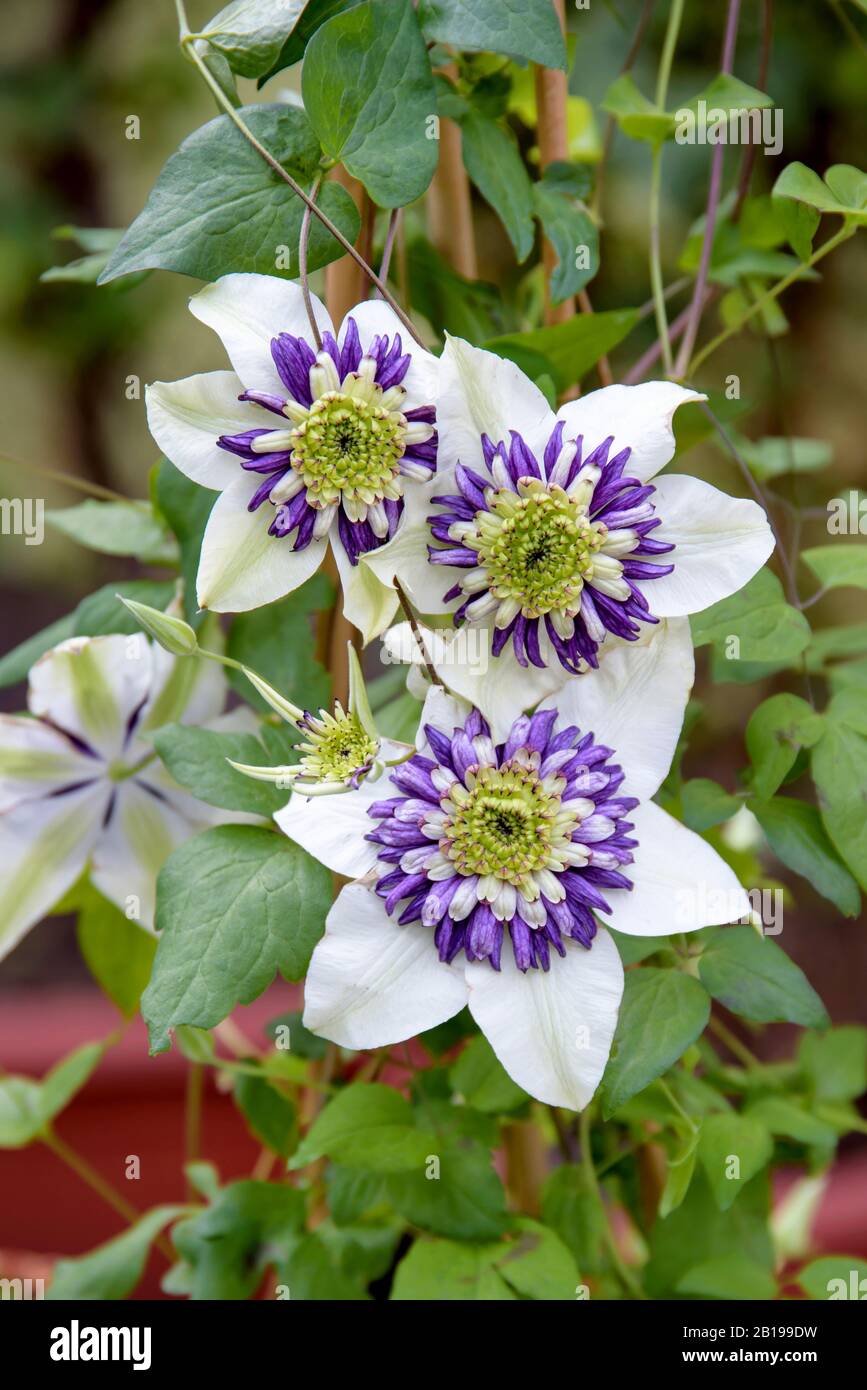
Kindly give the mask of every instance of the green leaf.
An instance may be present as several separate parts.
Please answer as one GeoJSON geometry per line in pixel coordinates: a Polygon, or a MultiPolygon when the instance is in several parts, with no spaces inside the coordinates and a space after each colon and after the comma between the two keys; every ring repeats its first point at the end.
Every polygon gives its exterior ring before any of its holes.
{"type": "Polygon", "coordinates": [[[797,1280],[809,1299],[816,1301],[851,1299],[863,1300],[867,1289],[867,1261],[855,1255],[827,1255],[811,1262],[798,1273],[797,1280]]]}
{"type": "Polygon", "coordinates": [[[163,1228],[185,1212],[185,1207],[166,1205],[152,1209],[120,1235],[80,1257],[58,1261],[46,1296],[49,1301],[113,1301],[123,1299],[132,1293],[142,1276],[151,1243],[163,1228]]]}
{"type": "Polygon", "coordinates": [[[180,547],[181,571],[184,584],[184,605],[187,619],[193,622],[197,615],[196,582],[203,533],[216,498],[215,493],[192,482],[165,458],[157,468],[153,487],[156,503],[177,538],[180,547]]]}
{"type": "Polygon", "coordinates": [[[429,1134],[427,1141],[428,1153],[425,1164],[414,1171],[391,1173],[386,1180],[386,1193],[390,1202],[401,1215],[412,1224],[435,1234],[465,1240],[482,1241],[496,1239],[503,1231],[506,1219],[505,1196],[502,1183],[491,1163],[490,1153],[475,1142],[443,1142],[429,1134]]]}
{"type": "Polygon", "coordinates": [[[554,1233],[535,1221],[521,1219],[515,1222],[516,1237],[513,1242],[471,1246],[444,1240],[417,1241],[397,1269],[391,1297],[397,1301],[500,1301],[518,1298],[527,1298],[548,1301],[567,1301],[575,1298],[578,1275],[569,1252],[554,1233]]]}
{"type": "Polygon", "coordinates": [[[807,1027],[823,1027],[827,1022],[827,1013],[820,999],[802,972],[776,944],[767,937],[760,937],[750,926],[735,926],[716,929],[708,934],[708,943],[699,959],[699,976],[710,994],[735,1013],[758,1022],[789,1021],[807,1027]]]}
{"type": "Polygon", "coordinates": [[[233,0],[208,23],[198,35],[224,55],[233,72],[245,77],[257,77],[269,70],[275,62],[305,7],[306,0],[233,0]]]}
{"type": "Polygon", "coordinates": [[[845,706],[838,703],[844,697],[836,695],[826,711],[826,729],[821,739],[811,751],[811,769],[817,792],[822,819],[831,840],[862,888],[867,889],[867,738],[849,725],[842,716],[845,706]]]}
{"type": "Polygon", "coordinates": [[[550,1173],[543,1187],[541,1197],[542,1218],[570,1251],[582,1275],[598,1273],[604,1261],[603,1250],[607,1227],[607,1218],[597,1190],[589,1183],[582,1169],[575,1164],[561,1164],[550,1173]]]}
{"type": "Polygon", "coordinates": [[[852,1025],[833,1028],[823,1035],[805,1035],[801,1040],[799,1050],[799,1062],[810,1085],[815,1102],[835,1102],[859,1099],[867,1089],[867,1029],[861,1026],[852,1025]]]}
{"type": "Polygon", "coordinates": [[[105,1049],[104,1043],[88,1043],[77,1049],[51,1069],[40,1081],[18,1076],[0,1077],[0,1148],[24,1148],[45,1131],[54,1117],[63,1110],[73,1097],[86,1083],[101,1059],[105,1049]]]}
{"type": "Polygon", "coordinates": [[[261,1143],[282,1157],[288,1157],[297,1145],[298,1131],[296,1109],[292,1101],[266,1079],[247,1074],[239,1074],[235,1079],[233,1094],[236,1103],[244,1115],[252,1133],[261,1143]]]}
{"type": "Polygon", "coordinates": [[[649,1297],[657,1299],[672,1295],[682,1277],[695,1266],[731,1255],[738,1255],[770,1271],[773,1267],[774,1254],[768,1226],[770,1207],[767,1173],[762,1172],[747,1184],[730,1210],[722,1212],[712,1197],[704,1171],[699,1168],[681,1205],[666,1218],[657,1220],[650,1233],[650,1261],[645,1270],[646,1287],[649,1297]]]}
{"type": "Polygon", "coordinates": [[[775,1096],[767,1096],[749,1104],[745,1112],[745,1116],[758,1122],[773,1135],[793,1140],[806,1145],[832,1149],[836,1141],[835,1131],[793,1100],[775,1096]]]}
{"type": "Polygon", "coordinates": [[[802,261],[807,261],[811,257],[813,239],[822,215],[816,210],[806,204],[784,197],[775,196],[771,199],[783,226],[786,239],[791,247],[802,261]]]}
{"type": "Polygon", "coordinates": [[[772,850],[785,866],[805,878],[816,891],[833,903],[844,916],[853,917],[858,915],[861,900],[858,884],[841,861],[825,830],[820,814],[815,807],[791,797],[773,797],[768,801],[750,800],[750,809],[756,816],[772,850]]]}
{"type": "MultiPolygon", "coordinates": [[[[297,253],[304,205],[283,180],[278,179],[226,115],[217,117],[191,134],[164,166],[141,213],[130,226],[99,279],[101,285],[135,269],[164,269],[211,281],[231,272],[244,271],[294,278],[299,274],[297,253]]],[[[242,108],[240,114],[254,135],[300,184],[308,188],[319,170],[320,149],[305,112],[296,107],[276,103],[242,108]]],[[[317,203],[353,243],[360,227],[357,210],[347,191],[331,180],[322,189],[317,203]]],[[[344,253],[316,217],[311,219],[308,262],[311,271],[344,253]]]]}
{"type": "Polygon", "coordinates": [[[261,88],[276,73],[300,61],[312,36],[328,19],[353,7],[359,0],[308,0],[300,17],[269,71],[259,78],[257,86],[261,88]]]}
{"type": "Polygon", "coordinates": [[[488,339],[481,346],[513,361],[534,376],[540,374],[532,365],[541,361],[543,370],[547,366],[560,392],[567,390],[630,333],[638,319],[637,310],[621,309],[586,315],[575,315],[566,322],[522,333],[510,334],[488,339]]]}
{"type": "Polygon", "coordinates": [[[867,222],[867,175],[851,165],[834,165],[826,171],[824,183],[816,173],[800,162],[794,162],[786,167],[778,177],[772,191],[775,197],[795,199],[823,212],[842,215],[858,225],[867,222]]]}
{"type": "Polygon", "coordinates": [[[328,1197],[328,1206],[331,1217],[337,1226],[351,1225],[383,1199],[385,1178],[379,1173],[330,1163],[325,1178],[328,1197]]]}
{"type": "MultiPolygon", "coordinates": [[[[314,613],[324,611],[332,601],[333,587],[325,575],[316,575],[293,593],[275,603],[235,618],[230,629],[226,649],[227,655],[254,670],[278,691],[314,711],[328,704],[330,696],[330,678],[313,653],[311,638],[311,620],[314,613]]],[[[251,705],[269,712],[269,707],[242,673],[231,671],[230,683],[251,705]]]]}
{"type": "Polygon", "coordinates": [[[141,995],[150,977],[157,943],[155,937],[94,890],[90,888],[78,917],[77,928],[78,945],[89,970],[105,993],[127,1019],[133,1017],[138,1009],[141,995]]]}
{"type": "Polygon", "coordinates": [[[80,504],[59,510],[50,510],[45,513],[45,520],[57,530],[89,549],[108,555],[132,555],[145,564],[175,564],[177,556],[173,541],[145,503],[105,502],[88,499],[80,504]]]}
{"type": "Polygon", "coordinates": [[[463,160],[470,178],[501,219],[513,245],[517,261],[524,262],[534,245],[534,190],[515,141],[509,133],[494,121],[469,108],[461,120],[463,160]]]}
{"type": "Polygon", "coordinates": [[[175,585],[170,581],[143,581],[111,582],[83,599],[74,612],[74,635],[96,636],[117,633],[130,635],[140,631],[140,626],[132,614],[120,600],[121,596],[163,611],[174,597],[175,585]]]}
{"type": "Polygon", "coordinates": [[[679,1143],[675,1151],[668,1160],[665,1185],[659,1203],[658,1215],[662,1219],[666,1218],[682,1204],[689,1190],[695,1171],[698,1154],[698,1148],[701,1130],[687,1134],[679,1143]]]}
{"type": "MultiPolygon", "coordinates": [[[[291,1243],[289,1251],[279,1266],[277,1277],[278,1285],[285,1287],[288,1297],[294,1301],[358,1301],[367,1298],[359,1280],[350,1277],[339,1267],[339,1251],[331,1247],[335,1242],[327,1240],[327,1232],[317,1232],[300,1234],[291,1243]]],[[[386,1237],[391,1244],[391,1233],[387,1232],[386,1237]]]]}
{"type": "Polygon", "coordinates": [[[571,1254],[556,1234],[538,1221],[522,1217],[514,1221],[514,1230],[517,1237],[510,1249],[496,1258],[496,1268],[501,1278],[522,1298],[544,1301],[565,1301],[575,1299],[578,1280],[578,1272],[571,1254]]]}
{"type": "Polygon", "coordinates": [[[738,592],[690,618],[693,640],[696,647],[713,641],[724,654],[745,662],[761,662],[792,661],[805,649],[810,637],[809,625],[804,615],[785,602],[781,583],[768,569],[762,569],[738,592]]]}
{"type": "Polygon", "coordinates": [[[765,1268],[738,1254],[732,1254],[718,1259],[712,1259],[692,1268],[683,1275],[676,1286],[677,1292],[722,1300],[773,1300],[777,1293],[777,1281],[765,1268]]]}
{"type": "Polygon", "coordinates": [[[718,1206],[725,1212],[729,1209],[746,1183],[770,1161],[773,1145],[767,1130],[756,1120],[731,1112],[709,1116],[704,1120],[699,1145],[699,1157],[718,1206]]]}
{"type": "Polygon", "coordinates": [[[624,994],[611,1054],[602,1082],[603,1112],[607,1118],[623,1104],[668,1070],[703,1031],[708,1021],[710,1006],[705,990],[696,979],[673,970],[643,967],[626,974],[624,994]]]}
{"type": "Polygon", "coordinates": [[[508,1075],[485,1037],[480,1034],[468,1043],[450,1070],[449,1077],[453,1089],[467,1104],[484,1113],[494,1114],[503,1113],[515,1109],[526,1102],[527,1095],[508,1075]]]}
{"type": "Polygon", "coordinates": [[[312,950],[322,933],[332,894],[330,873],[291,842],[269,830],[253,826],[216,826],[182,844],[168,859],[158,878],[156,925],[160,935],[151,981],[142,999],[142,1011],[148,1025],[152,1052],[165,1051],[170,1045],[169,1030],[182,1023],[209,1029],[224,1019],[238,1003],[248,1003],[259,996],[279,971],[285,978],[297,980],[305,973],[312,950]]]}
{"type": "Polygon", "coordinates": [[[624,73],[608,87],[600,108],[614,117],[625,134],[631,138],[656,144],[673,137],[675,129],[675,118],[648,100],[641,92],[630,73],[624,73]]]}
{"type": "Polygon", "coordinates": [[[153,738],[156,750],[173,778],[196,797],[214,806],[257,814],[268,817],[286,803],[287,793],[271,783],[259,781],[237,771],[229,765],[227,759],[251,765],[268,766],[264,748],[253,734],[220,732],[179,724],[171,724],[160,729],[153,738]]]}
{"type": "Polygon", "coordinates": [[[555,162],[547,167],[541,180],[534,184],[532,189],[536,213],[545,235],[556,251],[558,260],[550,279],[551,302],[559,303],[578,293],[595,275],[599,266],[598,232],[590,214],[570,189],[568,176],[571,166],[555,162]]]}
{"type": "Polygon", "coordinates": [[[325,153],[360,180],[379,207],[402,207],[420,197],[429,184],[437,165],[438,147],[432,120],[437,110],[436,94],[425,44],[411,0],[370,0],[325,22],[308,43],[302,75],[303,103],[325,153]]]}
{"type": "Polygon", "coordinates": [[[805,549],[800,556],[818,578],[825,589],[844,587],[867,588],[867,544],[856,544],[842,545],[838,544],[805,549]]]}
{"type": "Polygon", "coordinates": [[[420,22],[427,38],[458,49],[503,54],[553,68],[566,69],[566,50],[561,29],[551,5],[545,0],[422,0],[419,8],[420,22]]]}
{"type": "Polygon", "coordinates": [[[25,679],[30,669],[45,652],[74,634],[75,628],[75,614],[71,613],[57,620],[8,652],[0,660],[0,688],[14,685],[25,679]]]}
{"type": "Polygon", "coordinates": [[[812,747],[822,735],[825,721],[804,699],[789,693],[779,693],[762,702],[752,714],[746,728],[745,741],[754,768],[753,783],[757,795],[764,800],[774,795],[794,764],[800,750],[812,747]]]}
{"type": "Polygon", "coordinates": [[[173,1242],[189,1269],[189,1292],[195,1300],[238,1300],[250,1298],[256,1291],[267,1266],[280,1262],[294,1247],[296,1238],[304,1223],[305,1203],[303,1194],[285,1184],[240,1180],[221,1190],[205,1212],[176,1226],[173,1232],[173,1242]]]}
{"type": "Polygon", "coordinates": [[[320,1157],[327,1156],[335,1161],[383,1173],[393,1173],[416,1169],[423,1170],[431,1150],[432,1136],[417,1128],[411,1105],[396,1091],[385,1085],[356,1083],[338,1094],[317,1117],[289,1164],[290,1169],[300,1168],[320,1157]]]}
{"type": "Polygon", "coordinates": [[[722,822],[727,820],[740,809],[742,802],[740,798],[728,793],[714,781],[704,778],[696,778],[685,782],[681,790],[683,815],[684,821],[689,828],[701,833],[722,822]]]}
{"type": "Polygon", "coordinates": [[[750,470],[759,481],[764,482],[793,473],[800,474],[820,471],[830,465],[833,455],[831,445],[826,441],[803,437],[767,437],[752,441],[736,433],[733,439],[749,466],[750,470]]]}

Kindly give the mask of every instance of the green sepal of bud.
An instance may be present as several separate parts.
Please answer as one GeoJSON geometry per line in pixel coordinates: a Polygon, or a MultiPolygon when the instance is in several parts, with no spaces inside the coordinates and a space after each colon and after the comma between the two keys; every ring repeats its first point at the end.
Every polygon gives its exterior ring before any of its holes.
{"type": "Polygon", "coordinates": [[[167,651],[176,656],[192,656],[198,651],[198,639],[192,627],[182,619],[118,594],[117,596],[132,614],[143,630],[167,651]]]}
{"type": "Polygon", "coordinates": [[[273,709],[286,721],[294,724],[303,717],[304,711],[283,696],[259,675],[248,667],[242,666],[243,673],[267,704],[273,709]]]}

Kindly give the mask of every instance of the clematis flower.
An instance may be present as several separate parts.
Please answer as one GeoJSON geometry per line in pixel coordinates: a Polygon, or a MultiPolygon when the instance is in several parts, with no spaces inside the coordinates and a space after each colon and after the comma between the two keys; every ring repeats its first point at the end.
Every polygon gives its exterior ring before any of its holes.
{"type": "Polygon", "coordinates": [[[384,629],[395,612],[396,598],[358,559],[400,533],[405,493],[435,473],[437,449],[435,422],[438,364],[432,355],[403,339],[397,317],[383,301],[361,303],[348,314],[336,338],[327,311],[314,296],[312,303],[323,346],[317,351],[298,286],[275,277],[233,273],[204,288],[190,303],[192,314],[219,333],[234,369],[152,384],[147,391],[148,427],[167,457],[194,482],[221,492],[205,530],[198,576],[198,602],[215,611],[241,611],[264,605],[294,590],[317,570],[331,541],[344,590],[346,616],[369,638],[384,629]]]}
{"type": "Polygon", "coordinates": [[[353,1050],[389,1045],[431,1028],[467,1006],[506,1070],[529,1094],[547,1103],[580,1109],[590,1100],[601,1078],[613,1038],[623,986],[621,956],[603,921],[621,933],[642,936],[671,934],[733,920],[749,912],[749,900],[730,869],[707,843],[651,802],[671,763],[693,677],[692,649],[686,620],[664,622],[647,645],[613,652],[588,681],[573,681],[533,716],[520,716],[502,742],[495,742],[483,715],[439,688],[431,689],[424,707],[415,756],[391,773],[389,795],[367,785],[333,803],[309,802],[297,793],[275,818],[283,831],[335,871],[360,880],[341,890],[313,955],[306,982],[304,1022],[309,1029],[353,1050]]]}
{"type": "Polygon", "coordinates": [[[388,767],[406,760],[414,750],[408,745],[380,736],[376,728],[357,654],[350,642],[348,648],[349,682],[348,711],[336,700],[333,712],[320,709],[318,717],[294,705],[253,671],[243,668],[248,679],[277,713],[304,736],[298,748],[302,756],[296,764],[266,767],[227,760],[238,771],[256,780],[266,781],[298,790],[303,796],[330,795],[356,790],[364,780],[376,781],[388,767]]]}
{"type": "Polygon", "coordinates": [[[101,893],[145,926],[152,926],[156,875],[171,850],[191,835],[227,817],[180,789],[159,761],[148,739],[149,731],[171,721],[222,728],[244,728],[245,711],[219,718],[227,691],[222,671],[205,663],[178,662],[140,635],[69,639],[42,656],[29,673],[28,706],[32,717],[0,715],[0,859],[4,867],[4,889],[0,906],[0,957],[5,956],[40,918],[46,914],[89,866],[91,880],[101,893]]]}
{"type": "Polygon", "coordinates": [[[491,656],[501,659],[501,677],[522,678],[526,706],[550,691],[549,667],[575,675],[598,665],[600,644],[612,638],[635,642],[647,623],[697,612],[741,588],[766,561],[775,544],[763,510],[752,500],[731,498],[696,477],[658,475],[674,455],[673,414],[679,405],[706,397],[668,381],[604,388],[565,405],[554,415],[539,389],[512,363],[451,337],[442,358],[438,418],[440,440],[437,485],[427,488],[428,514],[421,516],[419,506],[400,535],[365,561],[385,583],[397,577],[421,613],[451,612],[454,625],[480,625],[490,634],[491,656]]]}

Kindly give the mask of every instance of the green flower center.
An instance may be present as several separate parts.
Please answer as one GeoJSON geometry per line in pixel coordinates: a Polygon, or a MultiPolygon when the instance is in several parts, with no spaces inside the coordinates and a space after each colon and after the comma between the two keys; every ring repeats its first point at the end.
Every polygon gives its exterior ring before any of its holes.
{"type": "Polygon", "coordinates": [[[559,833],[555,823],[561,804],[559,795],[547,790],[534,769],[514,760],[498,768],[482,767],[467,773],[466,786],[452,785],[445,803],[451,810],[440,846],[441,852],[453,861],[462,875],[492,876],[521,888],[532,873],[547,866],[551,860],[553,843],[559,833]]]}
{"type": "Polygon", "coordinates": [[[308,781],[329,781],[346,782],[360,769],[369,765],[376,757],[378,746],[355,716],[347,713],[337,704],[334,716],[322,714],[315,722],[308,741],[299,745],[299,751],[305,754],[298,766],[298,777],[308,781]]]}
{"type": "Polygon", "coordinates": [[[328,392],[314,402],[305,419],[291,432],[292,466],[302,477],[311,506],[328,506],[342,499],[355,499],[369,505],[388,497],[397,500],[401,494],[395,483],[405,449],[406,419],[400,412],[390,410],[381,404],[383,391],[373,384],[368,391],[369,399],[339,391],[328,392]]]}
{"type": "Polygon", "coordinates": [[[586,496],[572,497],[559,487],[548,489],[538,482],[524,485],[524,496],[505,488],[494,493],[487,512],[480,512],[475,517],[476,534],[465,538],[462,543],[478,552],[479,564],[489,572],[491,593],[500,600],[518,600],[524,618],[537,618],[555,610],[577,609],[584,582],[592,576],[595,555],[605,543],[607,532],[604,524],[591,522],[586,513],[586,496]]]}

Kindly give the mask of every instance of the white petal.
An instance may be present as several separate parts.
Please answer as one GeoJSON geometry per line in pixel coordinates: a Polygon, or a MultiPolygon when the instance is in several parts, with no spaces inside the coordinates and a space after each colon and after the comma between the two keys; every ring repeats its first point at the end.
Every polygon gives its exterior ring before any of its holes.
{"type": "Polygon", "coordinates": [[[357,790],[307,798],[301,792],[293,791],[287,806],[275,813],[274,818],[281,830],[315,858],[337,873],[349,878],[361,877],[373,867],[377,859],[377,846],[365,840],[364,836],[377,828],[378,822],[367,815],[367,809],[373,802],[389,799],[393,792],[390,782],[383,777],[372,783],[365,779],[357,790]]]}
{"type": "Polygon", "coordinates": [[[395,334],[400,334],[403,352],[411,357],[411,364],[401,384],[408,393],[403,406],[404,411],[427,405],[436,405],[440,364],[436,357],[416,343],[389,305],[382,300],[368,300],[357,305],[348,312],[341,327],[338,340],[342,347],[350,317],[355,320],[362,348],[365,352],[376,334],[384,334],[393,340],[395,334]]]}
{"type": "Polygon", "coordinates": [[[604,894],[612,908],[611,916],[604,919],[614,930],[637,936],[668,935],[736,921],[750,913],[750,902],[733,871],[708,843],[653,803],[649,801],[630,814],[635,827],[632,837],[638,840],[634,863],[623,869],[634,885],[632,891],[604,889],[604,894]]]}
{"type": "Polygon", "coordinates": [[[495,444],[504,439],[508,445],[510,429],[519,432],[531,451],[540,456],[555,425],[555,418],[543,394],[516,364],[493,353],[473,347],[462,339],[447,335],[446,347],[441,359],[440,396],[437,405],[438,443],[438,469],[453,468],[458,461],[477,470],[486,472],[480,438],[485,432],[495,444]]]}
{"type": "Polygon", "coordinates": [[[150,431],[162,451],[176,467],[194,482],[211,489],[222,490],[239,477],[240,462],[236,455],[218,446],[217,439],[223,435],[234,435],[253,429],[273,429],[278,417],[255,404],[237,400],[244,386],[232,371],[217,371],[197,375],[173,382],[156,382],[146,387],[147,418],[150,431]]]}
{"type": "Polygon", "coordinates": [[[155,795],[131,779],[119,785],[109,822],[100,835],[93,852],[91,878],[94,885],[132,919],[150,929],[153,923],[157,875],[171,852],[203,826],[191,823],[165,796],[155,795]]]}
{"type": "Polygon", "coordinates": [[[688,619],[670,619],[651,629],[649,640],[601,650],[600,668],[566,680],[558,692],[544,701],[544,706],[558,708],[561,728],[569,723],[595,735],[597,742],[615,749],[614,761],[622,766],[626,778],[618,795],[635,796],[643,800],[652,797],[669,771],[694,678],[694,657],[688,619]]]}
{"type": "Polygon", "coordinates": [[[29,928],[47,913],[78,879],[84,868],[102,823],[111,792],[110,784],[105,780],[87,787],[55,797],[22,802],[0,816],[0,859],[3,881],[0,897],[0,960],[9,953],[29,928]]]}
{"type": "Polygon", "coordinates": [[[586,456],[609,436],[615,437],[610,452],[610,458],[627,446],[632,449],[625,474],[646,482],[662,469],[674,456],[675,444],[672,423],[675,410],[685,402],[706,400],[706,396],[671,382],[655,381],[632,386],[614,385],[599,389],[561,407],[556,418],[565,421],[567,439],[583,435],[582,458],[586,456]]]}
{"type": "Polygon", "coordinates": [[[71,638],[42,656],[30,671],[28,705],[34,715],[45,717],[62,729],[78,736],[107,760],[119,757],[123,751],[131,718],[146,700],[150,688],[152,655],[150,643],[140,633],[133,636],[114,635],[91,638],[71,638]]]}
{"type": "Polygon", "coordinates": [[[199,606],[219,612],[240,612],[263,606],[296,589],[318,569],[325,555],[326,541],[313,542],[298,552],[292,549],[293,537],[274,537],[267,532],[274,513],[267,501],[252,514],[247,508],[253,489],[249,478],[242,475],[219,497],[210,515],[203,539],[197,582],[199,606]]]}
{"type": "MultiPolygon", "coordinates": [[[[287,389],[276,370],[271,353],[271,341],[282,332],[307,339],[315,349],[300,286],[281,278],[248,273],[236,273],[227,275],[208,285],[190,300],[191,313],[218,333],[235,370],[246,388],[287,396],[287,389]]],[[[311,295],[315,317],[321,331],[332,331],[332,324],[326,309],[315,296],[311,295]]]]}
{"type": "Polygon", "coordinates": [[[365,645],[384,632],[393,620],[398,604],[398,598],[394,589],[384,582],[362,560],[353,567],[339,538],[337,527],[332,528],[333,550],[341,581],[343,612],[348,621],[361,631],[363,641],[365,645]]]}
{"type": "Polygon", "coordinates": [[[674,564],[673,573],[639,584],[653,611],[657,616],[674,616],[698,612],[741,589],[763,565],[774,549],[774,538],[763,509],[753,500],[732,497],[703,481],[689,476],[667,475],[656,480],[655,506],[662,523],[652,534],[654,539],[675,544],[676,550],[659,558],[664,563],[674,564]]]}
{"type": "Polygon", "coordinates": [[[405,482],[404,507],[395,535],[384,545],[364,556],[361,561],[384,583],[389,585],[396,576],[413,606],[420,613],[433,615],[443,613],[457,606],[457,600],[446,603],[442,596],[467,572],[462,569],[431,564],[428,555],[428,545],[433,541],[427,519],[440,513],[431,499],[433,495],[449,495],[454,493],[453,468],[438,465],[437,472],[429,483],[405,482]]]}
{"type": "MultiPolygon", "coordinates": [[[[227,684],[223,669],[214,661],[174,657],[163,648],[152,644],[152,666],[153,670],[150,694],[137,725],[137,733],[142,734],[174,721],[199,726],[214,720],[221,712],[225,703],[227,684]]],[[[199,633],[201,645],[209,645],[206,635],[199,633]]]]}
{"type": "Polygon", "coordinates": [[[539,632],[541,654],[548,664],[542,669],[530,664],[525,669],[518,662],[510,639],[498,658],[491,654],[492,631],[487,627],[466,626],[456,631],[439,630],[434,636],[434,668],[447,686],[479,709],[489,722],[495,742],[505,739],[515,719],[561,687],[566,675],[551,647],[544,629],[539,632]]]}
{"type": "Polygon", "coordinates": [[[89,780],[103,771],[100,764],[77,749],[62,733],[37,719],[17,716],[0,715],[0,811],[4,811],[21,801],[44,797],[60,788],[89,780]]]}
{"type": "Polygon", "coordinates": [[[589,950],[567,940],[564,959],[553,953],[549,972],[535,969],[520,973],[509,948],[504,946],[501,972],[496,972],[485,962],[466,966],[470,1010],[503,1066],[517,1083],[532,1096],[545,1103],[580,1110],[591,1100],[603,1073],[614,1034],[623,987],[623,969],[616,946],[608,933],[600,928],[589,950]]]}
{"type": "Polygon", "coordinates": [[[384,1046],[408,1039],[451,1018],[467,1003],[467,987],[462,969],[439,962],[432,930],[416,924],[400,927],[387,914],[382,900],[361,884],[344,886],[329,914],[324,937],[315,948],[306,979],[304,1020],[305,1027],[345,1047],[356,1049],[384,1046]]]}

